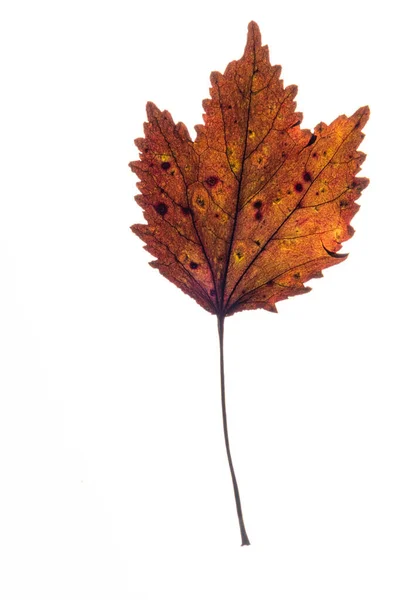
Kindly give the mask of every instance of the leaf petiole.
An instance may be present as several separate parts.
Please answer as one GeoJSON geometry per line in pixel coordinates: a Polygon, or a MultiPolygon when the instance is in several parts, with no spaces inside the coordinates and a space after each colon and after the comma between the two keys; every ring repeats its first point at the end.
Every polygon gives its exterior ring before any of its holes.
{"type": "Polygon", "coordinates": [[[223,343],[224,337],[224,321],[225,315],[218,315],[218,329],[219,337],[220,359],[221,398],[224,436],[227,455],[234,491],[236,506],[242,541],[242,546],[247,545],[251,545],[245,528],[239,492],[238,486],[232,461],[229,442],[226,411],[225,390],[224,361],[224,347],[223,343]]]}

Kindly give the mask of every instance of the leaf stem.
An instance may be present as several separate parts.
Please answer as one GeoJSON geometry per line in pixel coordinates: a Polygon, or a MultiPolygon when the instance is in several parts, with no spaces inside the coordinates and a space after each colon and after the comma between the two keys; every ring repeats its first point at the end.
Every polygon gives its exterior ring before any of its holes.
{"type": "Polygon", "coordinates": [[[239,492],[238,486],[233,466],[230,449],[228,433],[226,409],[225,394],[224,358],[224,348],[223,344],[224,332],[224,323],[225,315],[218,315],[218,329],[219,337],[220,359],[220,370],[221,392],[222,413],[223,419],[224,436],[227,455],[230,470],[234,491],[236,506],[242,541],[242,545],[251,545],[247,535],[244,523],[239,492]]]}

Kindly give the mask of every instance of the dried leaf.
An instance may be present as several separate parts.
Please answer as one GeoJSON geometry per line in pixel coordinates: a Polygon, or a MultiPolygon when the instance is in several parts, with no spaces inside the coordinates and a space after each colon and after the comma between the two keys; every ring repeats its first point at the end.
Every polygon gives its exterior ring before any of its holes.
{"type": "Polygon", "coordinates": [[[363,137],[361,130],[368,118],[369,108],[361,108],[350,117],[340,116],[331,125],[319,124],[313,132],[300,128],[302,114],[295,112],[296,86],[284,87],[280,78],[280,67],[270,65],[267,46],[262,47],[258,25],[250,22],[247,44],[242,58],[229,64],[224,74],[212,73],[211,99],[203,101],[205,125],[196,126],[197,138],[193,143],[183,123],[175,124],[167,111],[161,112],[152,102],[147,105],[148,122],[144,126],[146,138],[135,140],[140,152],[140,160],[129,164],[141,181],[138,186],[142,193],[135,198],[143,209],[147,224],[134,225],[132,229],[146,244],[146,249],[157,258],[151,265],[193,298],[205,309],[217,315],[231,315],[239,310],[261,308],[276,312],[275,302],[310,290],[303,283],[321,275],[322,269],[342,262],[347,256],[337,252],[353,232],[349,222],[359,208],[355,201],[368,183],[368,179],[355,177],[366,155],[356,150],[363,137]]]}
{"type": "Polygon", "coordinates": [[[167,111],[161,112],[152,102],[147,105],[148,122],[144,124],[145,137],[135,141],[140,153],[140,160],[129,164],[140,180],[138,186],[141,193],[135,199],[143,209],[146,223],[132,226],[132,230],[146,243],[146,249],[157,259],[149,263],[194,299],[206,310],[217,315],[220,345],[221,393],[225,442],[232,479],[243,545],[250,544],[244,525],[239,493],[230,453],[225,402],[223,335],[225,317],[241,310],[263,308],[276,313],[276,302],[310,290],[303,284],[310,279],[322,276],[322,269],[342,262],[347,256],[339,253],[343,242],[352,236],[351,220],[359,208],[355,202],[369,181],[356,176],[366,155],[356,150],[363,138],[362,128],[370,115],[368,107],[359,108],[351,117],[341,116],[329,125],[319,123],[313,133],[299,127],[303,116],[295,111],[296,86],[284,87],[280,78],[281,67],[270,65],[267,46],[262,47],[258,26],[253,21],[249,26],[247,44],[242,58],[229,64],[224,74],[211,73],[211,98],[204,101],[204,125],[198,125],[196,141],[192,141],[183,123],[175,124],[167,111]]]}

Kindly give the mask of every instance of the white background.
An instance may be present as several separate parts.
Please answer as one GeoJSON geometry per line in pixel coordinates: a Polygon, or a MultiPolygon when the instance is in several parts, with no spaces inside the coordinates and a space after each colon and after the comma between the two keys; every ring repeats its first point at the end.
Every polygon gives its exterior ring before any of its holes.
{"type": "Polygon", "coordinates": [[[0,16],[1,94],[0,287],[0,596],[6,600],[226,600],[353,600],[400,599],[400,453],[398,277],[399,198],[398,27],[390,2],[234,1],[126,1],[17,2],[7,1],[0,16]],[[132,139],[141,136],[147,99],[192,127],[202,119],[201,100],[208,96],[209,75],[243,54],[249,20],[257,20],[274,64],[282,64],[285,84],[299,84],[298,104],[308,128],[369,103],[372,114],[361,149],[369,154],[361,174],[372,179],[360,201],[362,208],[353,222],[357,233],[344,247],[351,257],[312,283],[313,292],[278,304],[279,315],[258,311],[237,314],[226,322],[227,400],[231,442],[251,547],[241,547],[224,445],[220,409],[216,320],[146,264],[150,259],[128,227],[142,218],[134,201],[135,179],[126,164],[138,156],[132,139]]]}

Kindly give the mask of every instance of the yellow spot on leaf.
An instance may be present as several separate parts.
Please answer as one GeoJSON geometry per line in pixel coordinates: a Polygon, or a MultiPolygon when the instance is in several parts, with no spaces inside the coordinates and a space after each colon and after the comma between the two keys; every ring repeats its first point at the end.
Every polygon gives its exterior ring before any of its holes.
{"type": "Polygon", "coordinates": [[[343,229],[340,227],[338,227],[335,231],[334,233],[336,241],[339,242],[341,242],[343,238],[343,229]]]}
{"type": "Polygon", "coordinates": [[[234,254],[234,258],[236,263],[237,263],[241,262],[244,258],[244,251],[243,247],[240,246],[235,250],[234,254]]]}

